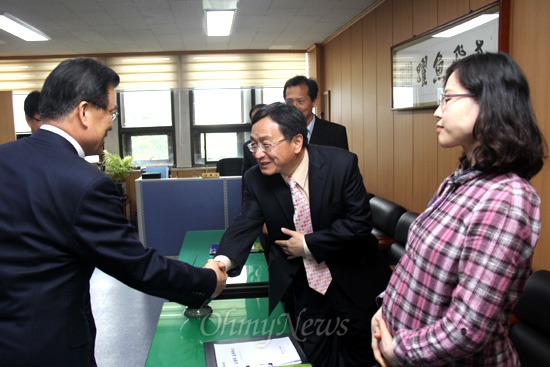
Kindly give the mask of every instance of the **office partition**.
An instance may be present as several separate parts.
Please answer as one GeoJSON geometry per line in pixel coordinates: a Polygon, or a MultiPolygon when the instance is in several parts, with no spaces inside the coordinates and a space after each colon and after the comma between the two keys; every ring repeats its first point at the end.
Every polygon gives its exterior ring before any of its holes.
{"type": "Polygon", "coordinates": [[[203,179],[199,178],[176,178],[143,180],[139,177],[136,181],[137,228],[140,240],[147,247],[156,248],[162,254],[168,256],[178,256],[186,232],[190,230],[214,230],[227,228],[235,216],[239,213],[242,201],[241,176],[203,179]]]}

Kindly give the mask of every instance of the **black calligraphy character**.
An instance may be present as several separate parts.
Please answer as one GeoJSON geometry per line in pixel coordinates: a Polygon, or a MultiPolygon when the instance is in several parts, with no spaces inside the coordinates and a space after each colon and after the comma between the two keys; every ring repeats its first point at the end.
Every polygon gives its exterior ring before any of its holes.
{"type": "Polygon", "coordinates": [[[418,74],[417,78],[417,82],[422,84],[420,85],[423,86],[427,85],[426,71],[427,69],[428,56],[424,56],[421,60],[422,61],[418,64],[416,69],[418,74]]]}
{"type": "Polygon", "coordinates": [[[464,51],[464,47],[461,43],[460,45],[457,45],[457,46],[453,52],[455,55],[455,62],[457,59],[458,61],[460,57],[462,57],[466,56],[466,52],[464,51]]]}
{"type": "Polygon", "coordinates": [[[435,69],[436,76],[433,80],[433,84],[435,84],[442,79],[443,70],[444,66],[444,61],[441,52],[438,51],[433,64],[433,68],[435,69]]]}
{"type": "Polygon", "coordinates": [[[475,53],[484,53],[483,49],[482,49],[484,42],[483,40],[476,40],[476,46],[475,53]]]}

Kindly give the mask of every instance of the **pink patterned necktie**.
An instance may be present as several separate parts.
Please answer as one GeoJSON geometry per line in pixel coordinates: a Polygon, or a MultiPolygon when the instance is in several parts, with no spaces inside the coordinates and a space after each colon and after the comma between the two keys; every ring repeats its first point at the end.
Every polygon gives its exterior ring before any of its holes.
{"type": "MultiPolygon", "coordinates": [[[[290,187],[294,208],[294,216],[293,218],[295,225],[297,231],[303,233],[304,235],[313,232],[312,227],[309,205],[307,200],[297,186],[297,182],[291,177],[288,177],[288,183],[290,187]]],[[[317,262],[312,255],[304,255],[303,259],[309,286],[316,291],[324,295],[328,288],[332,279],[330,272],[325,262],[317,263],[317,262]]]]}

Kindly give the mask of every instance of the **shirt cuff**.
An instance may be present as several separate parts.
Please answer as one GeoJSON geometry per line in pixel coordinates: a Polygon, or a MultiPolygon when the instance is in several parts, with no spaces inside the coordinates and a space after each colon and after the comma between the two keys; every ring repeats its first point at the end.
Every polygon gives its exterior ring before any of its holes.
{"type": "Polygon", "coordinates": [[[227,256],[223,255],[218,255],[214,257],[215,262],[216,261],[219,261],[223,263],[225,265],[226,269],[226,271],[228,271],[236,266],[235,265],[227,256]]]}
{"type": "Polygon", "coordinates": [[[311,252],[308,247],[305,239],[305,235],[303,241],[303,246],[304,256],[308,255],[312,255],[311,252]]]}

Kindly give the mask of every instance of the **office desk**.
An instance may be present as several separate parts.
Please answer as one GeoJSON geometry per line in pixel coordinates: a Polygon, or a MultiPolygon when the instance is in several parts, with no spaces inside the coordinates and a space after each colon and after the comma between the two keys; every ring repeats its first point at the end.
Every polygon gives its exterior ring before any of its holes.
{"type": "Polygon", "coordinates": [[[182,314],[186,307],[172,302],[165,303],[162,309],[159,320],[145,367],[170,367],[179,366],[200,367],[205,366],[204,342],[263,336],[275,337],[291,333],[288,322],[280,303],[269,317],[268,314],[268,298],[248,298],[246,299],[236,299],[214,300],[210,304],[213,309],[211,317],[196,319],[188,318],[182,314]]]}
{"type": "MultiPolygon", "coordinates": [[[[262,252],[253,252],[249,256],[240,276],[228,278],[227,286],[217,299],[260,297],[267,297],[268,293],[268,269],[264,253],[262,252]]],[[[206,230],[204,231],[187,231],[178,258],[181,261],[197,266],[203,266],[205,263],[214,256],[209,254],[210,244],[219,242],[225,230],[206,230]]]]}

